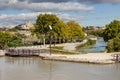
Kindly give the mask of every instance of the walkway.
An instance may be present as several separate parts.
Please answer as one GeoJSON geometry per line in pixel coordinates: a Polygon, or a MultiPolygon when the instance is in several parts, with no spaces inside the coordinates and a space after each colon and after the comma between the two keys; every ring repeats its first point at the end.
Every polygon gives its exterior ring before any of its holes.
{"type": "Polygon", "coordinates": [[[84,44],[88,41],[86,39],[81,42],[73,43],[68,43],[64,44],[64,48],[62,49],[66,50],[70,50],[68,51],[75,50],[76,50],[76,46],[84,44]]]}
{"type": "Polygon", "coordinates": [[[85,54],[73,55],[69,55],[55,54],[50,55],[48,54],[42,54],[39,56],[46,60],[50,60],[63,61],[73,62],[88,63],[103,64],[111,64],[116,62],[114,60],[113,62],[113,57],[111,55],[113,54],[107,53],[98,53],[100,54],[92,53],[87,53],[89,54],[85,54]]]}

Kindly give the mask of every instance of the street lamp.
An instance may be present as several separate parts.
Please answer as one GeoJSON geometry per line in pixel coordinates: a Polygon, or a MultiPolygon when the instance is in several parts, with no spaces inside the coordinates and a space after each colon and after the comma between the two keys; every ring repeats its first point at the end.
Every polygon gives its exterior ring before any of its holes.
{"type": "Polygon", "coordinates": [[[51,25],[49,25],[50,31],[50,56],[51,54],[51,39],[52,33],[52,29],[51,25]]]}

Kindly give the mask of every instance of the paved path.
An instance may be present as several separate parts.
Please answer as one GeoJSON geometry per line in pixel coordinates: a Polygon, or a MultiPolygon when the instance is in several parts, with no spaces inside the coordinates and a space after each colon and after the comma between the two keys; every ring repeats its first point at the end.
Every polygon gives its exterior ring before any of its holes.
{"type": "MultiPolygon", "coordinates": [[[[81,44],[84,44],[88,41],[86,39],[81,42],[72,43],[68,43],[56,44],[55,46],[64,46],[64,48],[62,49],[66,50],[70,50],[69,51],[75,50],[75,47],[81,44]]],[[[32,46],[27,46],[15,47],[18,49],[35,49],[33,48],[38,49],[45,49],[49,48],[49,44],[45,45],[44,47],[44,45],[32,46]]],[[[53,44],[51,45],[54,46],[53,44]]]]}
{"type": "Polygon", "coordinates": [[[86,39],[81,42],[73,43],[67,43],[65,44],[63,49],[66,50],[70,50],[68,51],[75,50],[76,50],[76,46],[84,44],[88,41],[86,39]]]}
{"type": "Polygon", "coordinates": [[[50,55],[48,54],[40,54],[40,57],[44,58],[42,59],[51,60],[64,61],[76,62],[89,63],[105,64],[109,64],[114,63],[116,62],[114,61],[113,60],[112,54],[108,53],[97,53],[99,54],[93,53],[88,53],[90,54],[85,54],[73,55],[69,55],[55,54],[50,55]]]}

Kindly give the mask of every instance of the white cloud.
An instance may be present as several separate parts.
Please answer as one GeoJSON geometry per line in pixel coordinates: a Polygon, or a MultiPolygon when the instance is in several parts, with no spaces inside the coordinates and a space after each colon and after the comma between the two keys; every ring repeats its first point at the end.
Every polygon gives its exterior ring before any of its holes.
{"type": "Polygon", "coordinates": [[[64,14],[58,13],[60,14],[57,14],[61,20],[67,21],[71,20],[78,21],[84,20],[86,18],[83,16],[73,16],[69,14],[64,14]]]}
{"type": "Polygon", "coordinates": [[[25,1],[11,0],[3,0],[5,1],[1,0],[0,3],[0,9],[10,9],[8,8],[14,9],[18,9],[16,10],[22,9],[26,9],[27,10],[40,12],[45,11],[49,11],[47,12],[51,11],[55,12],[60,11],[78,11],[76,12],[83,11],[90,11],[94,10],[94,7],[92,6],[87,6],[87,5],[76,2],[63,2],[59,3],[49,2],[43,2],[33,3],[35,2],[31,3],[33,2],[30,3],[26,0],[25,1]]]}
{"type": "Polygon", "coordinates": [[[120,3],[120,0],[18,0],[21,1],[27,1],[31,3],[45,2],[52,2],[56,3],[67,2],[73,2],[86,3],[120,3]]]}
{"type": "MultiPolygon", "coordinates": [[[[18,24],[25,23],[26,21],[35,22],[36,18],[37,15],[41,14],[45,14],[45,12],[38,12],[34,13],[24,13],[16,15],[8,15],[4,14],[0,15],[0,22],[3,24],[0,24],[1,25],[5,26],[9,25],[13,25],[18,24]]],[[[47,14],[56,14],[61,20],[66,21],[73,20],[77,21],[84,20],[84,17],[82,16],[78,16],[80,17],[76,16],[73,16],[69,14],[65,13],[64,14],[60,13],[55,13],[47,12],[47,14]]]]}

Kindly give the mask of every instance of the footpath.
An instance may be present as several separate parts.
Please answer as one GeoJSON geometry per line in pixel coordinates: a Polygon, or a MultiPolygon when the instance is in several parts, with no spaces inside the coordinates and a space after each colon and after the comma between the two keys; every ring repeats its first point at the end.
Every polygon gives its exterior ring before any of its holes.
{"type": "Polygon", "coordinates": [[[62,49],[72,51],[76,50],[76,46],[84,44],[88,41],[86,39],[81,42],[71,43],[65,43],[63,46],[65,47],[62,49]]]}
{"type": "Polygon", "coordinates": [[[71,62],[89,63],[100,64],[111,64],[116,62],[114,60],[113,62],[113,57],[111,55],[113,54],[109,53],[89,53],[87,54],[82,54],[70,55],[56,54],[50,54],[52,55],[46,54],[41,54],[39,55],[42,59],[47,60],[64,61],[71,62]]]}

